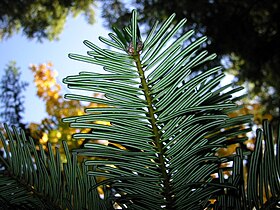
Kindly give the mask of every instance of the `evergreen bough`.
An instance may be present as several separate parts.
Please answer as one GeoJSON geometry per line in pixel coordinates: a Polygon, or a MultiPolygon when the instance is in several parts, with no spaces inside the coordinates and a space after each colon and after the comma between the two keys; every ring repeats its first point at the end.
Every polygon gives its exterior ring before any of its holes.
{"type": "Polygon", "coordinates": [[[47,153],[40,144],[38,152],[32,139],[26,137],[23,131],[19,131],[14,127],[13,132],[5,125],[5,131],[0,135],[5,155],[1,156],[4,169],[0,172],[0,205],[7,209],[85,209],[102,210],[119,208],[151,210],[162,209],[172,210],[199,209],[265,209],[274,208],[278,205],[280,189],[279,178],[280,171],[279,144],[279,136],[274,142],[271,128],[266,120],[264,124],[264,131],[258,130],[255,149],[251,154],[240,147],[231,156],[221,157],[217,155],[218,150],[232,144],[243,143],[247,138],[245,134],[250,130],[247,126],[252,116],[228,117],[231,113],[241,108],[235,103],[238,98],[232,98],[233,93],[238,92],[240,88],[230,89],[231,85],[221,86],[220,82],[224,75],[221,67],[212,67],[206,70],[208,63],[216,57],[203,49],[206,37],[193,40],[191,30],[178,38],[177,34],[186,23],[185,19],[174,25],[174,13],[161,25],[157,21],[146,38],[142,39],[137,22],[137,12],[133,11],[130,25],[122,30],[113,27],[114,33],[109,34],[110,39],[100,37],[100,41],[108,45],[109,49],[102,49],[89,41],[83,43],[90,48],[87,56],[74,54],[68,56],[73,59],[102,66],[107,73],[81,72],[77,75],[66,77],[63,81],[69,88],[104,94],[103,98],[94,97],[87,94],[65,94],[66,99],[83,101],[102,104],[103,107],[85,108],[85,115],[66,118],[62,121],[70,123],[71,127],[79,129],[88,128],[91,132],[74,134],[73,138],[85,141],[84,148],[77,148],[70,152],[65,141],[63,144],[67,162],[62,164],[59,150],[53,151],[49,143],[47,153]],[[244,178],[243,163],[245,159],[249,162],[248,176],[244,178]],[[200,73],[193,76],[192,71],[200,69],[200,73]],[[233,160],[233,165],[221,166],[233,160]],[[244,179],[248,185],[245,189],[244,179]]]}

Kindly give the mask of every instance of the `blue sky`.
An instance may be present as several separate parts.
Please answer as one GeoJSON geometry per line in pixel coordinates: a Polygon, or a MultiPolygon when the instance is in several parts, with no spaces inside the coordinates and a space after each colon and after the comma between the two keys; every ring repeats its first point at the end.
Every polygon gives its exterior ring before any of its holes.
{"type": "MultiPolygon", "coordinates": [[[[76,74],[83,70],[92,71],[98,71],[99,67],[89,64],[72,60],[67,57],[68,53],[72,52],[81,54],[85,54],[88,49],[82,42],[86,39],[97,44],[102,47],[105,47],[98,39],[99,36],[107,37],[107,35],[110,31],[102,26],[103,19],[100,16],[100,12],[97,7],[95,10],[96,14],[96,23],[93,25],[89,25],[82,15],[75,18],[69,17],[65,25],[65,27],[60,37],[59,41],[45,41],[41,44],[35,40],[29,40],[21,35],[20,33],[4,41],[0,42],[0,78],[2,77],[4,70],[9,62],[10,60],[15,60],[22,73],[22,80],[27,81],[29,85],[25,94],[25,107],[24,122],[36,122],[38,123],[46,116],[44,103],[36,96],[36,91],[31,70],[28,68],[30,64],[39,64],[51,61],[54,65],[55,70],[58,72],[58,78],[60,82],[65,76],[76,74]]],[[[63,90],[67,90],[66,85],[63,90]]]]}

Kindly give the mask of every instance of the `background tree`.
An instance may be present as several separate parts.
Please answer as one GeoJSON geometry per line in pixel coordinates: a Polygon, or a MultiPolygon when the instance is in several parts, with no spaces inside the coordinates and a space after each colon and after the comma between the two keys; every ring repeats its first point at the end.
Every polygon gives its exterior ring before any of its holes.
{"type": "Polygon", "coordinates": [[[279,99],[280,95],[280,76],[278,72],[280,65],[280,43],[279,30],[280,2],[276,0],[259,1],[255,0],[238,0],[234,1],[228,0],[176,0],[172,1],[168,0],[156,0],[131,1],[132,6],[125,1],[116,0],[112,4],[112,1],[106,1],[103,5],[103,16],[109,21],[105,24],[112,25],[112,24],[123,25],[127,23],[131,6],[138,8],[140,15],[140,21],[146,24],[147,28],[153,23],[155,19],[162,20],[175,12],[177,21],[187,16],[189,24],[184,30],[188,30],[193,27],[197,32],[197,36],[204,34],[208,36],[210,45],[209,50],[218,54],[223,61],[227,61],[226,66],[236,77],[240,83],[250,81],[249,87],[252,98],[256,96],[262,104],[266,113],[274,116],[278,116],[280,103],[279,99]]]}
{"type": "Polygon", "coordinates": [[[22,30],[23,34],[29,38],[34,38],[40,41],[44,39],[48,39],[50,40],[57,39],[59,35],[62,31],[67,18],[70,14],[74,16],[78,15],[79,13],[83,13],[88,23],[92,24],[94,21],[94,12],[93,8],[94,4],[94,0],[87,0],[81,1],[77,0],[61,1],[56,0],[52,1],[37,0],[39,1],[27,0],[22,1],[16,0],[17,1],[2,0],[0,3],[0,40],[4,38],[8,38],[16,32],[22,30]]]}
{"type": "Polygon", "coordinates": [[[0,111],[1,121],[6,123],[10,125],[15,125],[24,129],[25,125],[22,121],[23,118],[22,115],[24,111],[24,97],[23,93],[27,87],[28,83],[21,81],[21,74],[20,70],[17,66],[16,68],[16,63],[15,61],[11,61],[7,66],[7,68],[3,71],[5,71],[4,75],[2,77],[0,84],[0,93],[1,91],[0,104],[1,102],[0,111]]]}

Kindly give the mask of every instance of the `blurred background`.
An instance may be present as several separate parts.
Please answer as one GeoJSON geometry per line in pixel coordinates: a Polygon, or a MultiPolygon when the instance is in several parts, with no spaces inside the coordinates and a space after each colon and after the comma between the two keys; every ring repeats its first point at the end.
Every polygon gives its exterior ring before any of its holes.
{"type": "MultiPolygon", "coordinates": [[[[82,114],[85,106],[97,106],[93,104],[82,104],[78,102],[71,102],[63,100],[63,95],[69,91],[62,83],[62,79],[69,75],[74,75],[83,70],[88,71],[103,71],[96,66],[71,60],[66,56],[71,52],[86,54],[87,48],[81,43],[86,39],[103,47],[102,43],[98,41],[99,36],[107,37],[112,25],[122,27],[129,22],[131,9],[136,8],[140,14],[140,20],[143,32],[147,32],[156,20],[162,21],[174,12],[177,14],[176,20],[180,20],[185,17],[188,19],[188,24],[182,33],[191,29],[196,30],[196,36],[199,37],[203,34],[208,36],[208,51],[217,53],[218,57],[213,65],[223,65],[227,76],[224,83],[232,82],[236,85],[243,85],[248,95],[240,101],[245,106],[238,114],[254,114],[254,126],[258,127],[263,119],[268,119],[273,122],[277,120],[279,116],[280,98],[280,78],[279,69],[280,65],[279,12],[279,1],[275,0],[262,1],[258,0],[159,0],[83,0],[52,1],[40,0],[35,1],[29,0],[1,0],[0,5],[0,121],[19,126],[26,129],[30,135],[42,143],[49,141],[55,144],[64,139],[71,139],[71,134],[76,132],[60,122],[62,117],[82,114]]],[[[76,142],[72,146],[80,145],[82,143],[76,142]]],[[[253,137],[247,144],[253,141],[253,137]]]]}

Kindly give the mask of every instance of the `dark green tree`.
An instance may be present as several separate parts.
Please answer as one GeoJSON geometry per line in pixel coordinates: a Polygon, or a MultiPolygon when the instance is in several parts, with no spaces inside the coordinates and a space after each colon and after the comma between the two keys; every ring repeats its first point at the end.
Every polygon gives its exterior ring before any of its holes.
{"type": "Polygon", "coordinates": [[[188,19],[188,25],[184,30],[195,29],[198,37],[202,34],[207,35],[211,44],[208,48],[210,52],[215,52],[220,55],[220,59],[224,58],[228,59],[227,68],[230,68],[240,83],[247,81],[251,82],[250,87],[250,91],[253,97],[257,95],[261,100],[261,102],[267,113],[277,116],[279,111],[280,101],[280,76],[279,72],[280,66],[280,40],[279,33],[280,1],[274,0],[259,1],[257,0],[192,0],[145,0],[141,1],[137,0],[132,0],[129,6],[126,1],[116,0],[113,4],[110,0],[103,3],[103,15],[108,21],[108,25],[116,24],[119,25],[125,25],[129,15],[131,6],[137,8],[140,13],[140,21],[146,24],[147,29],[151,26],[155,19],[159,20],[163,20],[174,12],[177,14],[176,19],[179,20],[185,17],[188,19]]]}
{"type": "Polygon", "coordinates": [[[60,1],[56,0],[52,1],[38,0],[37,1],[31,0],[17,0],[13,1],[7,0],[2,0],[0,3],[0,39],[7,38],[11,36],[16,32],[22,31],[24,35],[30,38],[34,38],[40,41],[44,39],[52,40],[57,39],[62,31],[67,18],[70,14],[74,16],[78,15],[80,13],[84,14],[88,23],[92,24],[94,21],[94,12],[93,8],[94,4],[94,0],[82,0],[84,1],[74,0],[60,1]]]}
{"type": "Polygon", "coordinates": [[[0,90],[1,94],[0,101],[0,111],[1,121],[11,125],[15,125],[19,127],[24,128],[25,126],[21,119],[23,119],[22,114],[24,111],[24,97],[23,93],[28,85],[28,83],[21,81],[21,74],[20,69],[16,66],[16,62],[15,61],[11,61],[7,66],[7,67],[3,76],[2,77],[0,84],[0,90]]]}

